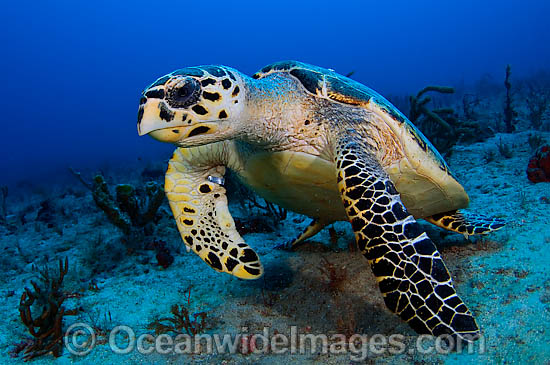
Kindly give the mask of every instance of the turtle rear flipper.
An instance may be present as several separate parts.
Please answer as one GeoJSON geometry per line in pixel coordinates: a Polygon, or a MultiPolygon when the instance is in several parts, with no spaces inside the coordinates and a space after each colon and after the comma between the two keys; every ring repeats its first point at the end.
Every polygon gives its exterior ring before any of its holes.
{"type": "Polygon", "coordinates": [[[302,244],[306,240],[314,236],[318,233],[331,222],[317,218],[312,220],[308,226],[294,239],[281,244],[275,246],[275,249],[285,250],[290,251],[302,244]]]}
{"type": "Polygon", "coordinates": [[[439,227],[462,234],[467,237],[471,235],[482,234],[486,234],[500,229],[505,226],[505,221],[501,219],[492,217],[487,217],[469,212],[465,210],[456,210],[448,212],[437,214],[425,218],[425,220],[439,227]]]}
{"type": "Polygon", "coordinates": [[[390,310],[396,313],[418,333],[438,335],[447,334],[469,340],[479,337],[479,328],[472,314],[457,294],[453,286],[451,278],[436,247],[412,216],[406,210],[397,191],[378,161],[372,148],[355,136],[359,134],[354,131],[348,131],[338,138],[335,151],[338,187],[342,195],[343,203],[354,231],[359,248],[368,260],[375,275],[387,306],[390,310]]]}
{"type": "Polygon", "coordinates": [[[246,243],[236,230],[234,221],[228,210],[225,188],[214,181],[223,179],[226,168],[215,161],[217,156],[223,155],[223,142],[196,147],[176,149],[171,160],[165,178],[165,191],[179,231],[184,242],[191,249],[215,270],[228,273],[243,279],[256,279],[262,275],[263,269],[257,254],[246,243]]]}

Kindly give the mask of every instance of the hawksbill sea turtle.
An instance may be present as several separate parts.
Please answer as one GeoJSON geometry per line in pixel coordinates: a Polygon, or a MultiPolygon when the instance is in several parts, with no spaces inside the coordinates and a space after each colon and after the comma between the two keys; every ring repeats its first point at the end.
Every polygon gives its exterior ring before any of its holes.
{"type": "Polygon", "coordinates": [[[251,77],[225,66],[199,66],[180,69],[160,78],[143,91],[138,112],[138,133],[178,146],[169,162],[165,180],[165,191],[183,241],[213,269],[245,279],[258,279],[264,272],[258,256],[244,241],[237,231],[229,210],[223,182],[226,168],[231,169],[243,183],[267,200],[313,219],[311,224],[293,241],[282,246],[289,249],[311,237],[332,222],[346,220],[351,223],[359,249],[368,260],[388,308],[421,334],[448,335],[470,341],[479,337],[479,328],[472,314],[456,293],[449,273],[435,245],[415,220],[422,218],[440,227],[467,235],[482,234],[501,228],[505,223],[500,219],[483,217],[461,210],[469,204],[468,196],[436,149],[407,118],[378,93],[359,83],[330,70],[295,61],[283,61],[266,66],[251,77]]]}

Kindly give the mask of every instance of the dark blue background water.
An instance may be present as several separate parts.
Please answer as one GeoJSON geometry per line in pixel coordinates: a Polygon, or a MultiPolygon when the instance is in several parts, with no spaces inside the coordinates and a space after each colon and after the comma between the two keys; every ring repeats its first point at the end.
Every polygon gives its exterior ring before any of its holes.
{"type": "Polygon", "coordinates": [[[493,73],[498,80],[502,79],[506,63],[512,64],[515,76],[527,75],[550,65],[550,28],[548,24],[550,0],[511,1],[313,1],[249,1],[183,1],[38,1],[4,2],[0,15],[1,56],[0,61],[1,78],[0,185],[31,177],[44,179],[72,165],[76,168],[93,167],[106,162],[115,163],[168,157],[171,146],[162,146],[146,137],[138,138],[135,127],[137,107],[140,91],[157,77],[183,66],[202,64],[226,64],[250,74],[267,64],[281,59],[296,59],[331,68],[343,73],[355,70],[354,78],[385,94],[407,94],[428,84],[452,84],[460,81],[473,82],[485,73],[493,73]]]}

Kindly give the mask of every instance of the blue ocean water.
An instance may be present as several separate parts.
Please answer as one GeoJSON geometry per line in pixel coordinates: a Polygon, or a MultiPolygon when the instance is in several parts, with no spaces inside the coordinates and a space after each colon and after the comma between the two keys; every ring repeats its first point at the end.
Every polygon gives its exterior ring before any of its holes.
{"type": "MultiPolygon", "coordinates": [[[[13,328],[5,331],[1,342],[3,362],[22,360],[9,354],[15,344],[30,336],[19,319],[19,298],[36,274],[32,264],[56,266],[58,258],[68,257],[73,264],[64,282],[72,296],[66,300],[66,308],[82,308],[76,317],[65,317],[63,329],[76,322],[91,322],[94,315],[135,328],[139,335],[153,319],[170,314],[170,305],[187,303],[195,311],[208,310],[207,333],[239,331],[240,326],[255,331],[267,322],[285,332],[295,323],[303,331],[341,331],[342,314],[357,313],[351,332],[386,335],[405,332],[408,347],[416,337],[410,328],[386,310],[367,263],[358,252],[350,254],[354,235],[348,223],[338,223],[315,238],[318,247],[291,253],[275,251],[271,247],[293,238],[309,223],[300,215],[289,212],[286,218],[259,198],[228,192],[249,199],[245,205],[230,200],[230,209],[243,236],[272,269],[261,284],[251,284],[214,272],[193,254],[186,253],[165,200],[153,220],[156,228],[144,227],[146,239],[135,246],[127,243],[141,240],[124,234],[108,220],[88,189],[97,173],[102,173],[113,196],[115,184],[130,183],[142,190],[149,178],[163,184],[162,175],[174,147],[137,134],[137,112],[142,91],[157,78],[178,68],[200,65],[228,65],[249,76],[271,62],[292,59],[332,69],[378,91],[409,116],[409,97],[428,85],[454,86],[454,95],[431,93],[430,109],[452,108],[456,120],[476,124],[478,128],[460,133],[451,147],[443,140],[434,141],[471,198],[471,209],[508,220],[506,229],[470,243],[426,225],[426,229],[442,253],[462,296],[471,305],[486,336],[487,350],[479,354],[368,356],[372,362],[407,362],[412,361],[512,363],[515,355],[522,363],[550,361],[548,326],[550,283],[546,266],[549,239],[549,182],[529,183],[525,171],[538,146],[550,142],[550,88],[550,2],[542,0],[377,2],[367,1],[193,2],[187,1],[6,2],[0,11],[2,129],[0,133],[0,186],[6,186],[0,206],[0,243],[8,258],[1,261],[4,278],[0,286],[8,301],[2,306],[13,328]],[[334,265],[355,284],[353,269],[365,284],[363,290],[344,283],[339,294],[322,289],[331,276],[318,267],[334,265]],[[510,64],[514,132],[505,130],[506,105],[505,70],[510,64]],[[326,306],[337,309],[321,313],[328,318],[326,323],[308,314],[326,306]],[[314,280],[319,286],[307,287],[297,281],[314,280]],[[326,301],[316,301],[300,293],[310,292],[326,301]],[[298,302],[304,302],[304,308],[290,308],[298,302]]],[[[205,352],[195,355],[133,354],[129,357],[111,352],[103,342],[88,356],[87,361],[164,363],[201,361],[207,363],[349,363],[345,354],[330,358],[319,355],[251,355],[211,356],[205,352]]],[[[59,361],[80,359],[65,348],[59,361]]],[[[418,128],[429,137],[436,134],[429,123],[418,128]]],[[[36,361],[55,361],[50,353],[36,361]]]]}
{"type": "Polygon", "coordinates": [[[11,182],[23,177],[43,176],[53,169],[65,169],[66,164],[95,166],[98,161],[131,160],[137,156],[146,157],[162,147],[138,137],[135,132],[135,118],[140,92],[154,79],[175,69],[190,65],[225,64],[250,75],[265,65],[280,60],[295,59],[333,69],[344,74],[355,70],[355,79],[382,93],[407,95],[428,84],[455,84],[461,81],[472,83],[488,72],[500,81],[506,64],[513,64],[515,76],[528,75],[550,64],[550,34],[545,19],[549,9],[548,1],[489,1],[481,3],[473,0],[442,3],[435,0],[416,3],[401,1],[388,3],[353,1],[344,3],[283,1],[276,4],[214,1],[209,3],[170,1],[156,3],[143,1],[125,2],[75,2],[67,1],[10,3],[2,8],[2,84],[1,97],[4,106],[1,151],[3,169],[11,182]]]}

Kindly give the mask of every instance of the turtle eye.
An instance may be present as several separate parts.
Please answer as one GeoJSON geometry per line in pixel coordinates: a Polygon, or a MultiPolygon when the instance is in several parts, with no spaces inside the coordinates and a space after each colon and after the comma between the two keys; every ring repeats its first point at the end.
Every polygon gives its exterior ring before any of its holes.
{"type": "Polygon", "coordinates": [[[190,83],[186,83],[186,84],[176,89],[175,94],[176,100],[179,101],[184,101],[192,94],[194,89],[192,84],[190,83]]]}
{"type": "Polygon", "coordinates": [[[174,107],[187,107],[195,103],[199,99],[200,93],[200,85],[195,79],[191,78],[186,78],[181,80],[174,85],[169,93],[167,100],[170,105],[174,107]]]}

